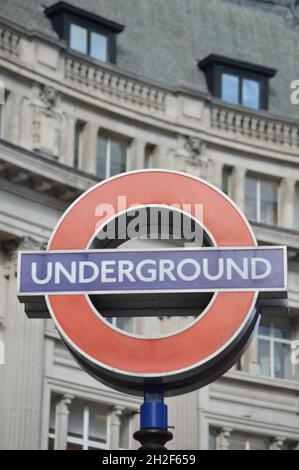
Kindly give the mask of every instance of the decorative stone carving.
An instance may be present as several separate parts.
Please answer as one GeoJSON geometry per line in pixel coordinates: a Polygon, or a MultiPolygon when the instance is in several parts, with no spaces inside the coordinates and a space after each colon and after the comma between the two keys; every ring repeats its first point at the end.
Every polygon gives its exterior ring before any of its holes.
{"type": "Polygon", "coordinates": [[[205,144],[200,138],[191,136],[187,136],[189,137],[186,137],[185,148],[190,155],[191,159],[195,161],[194,162],[202,156],[205,145],[205,144]]]}
{"type": "Polygon", "coordinates": [[[186,136],[184,144],[184,148],[183,148],[185,155],[182,152],[181,157],[183,157],[186,169],[185,171],[203,178],[208,178],[208,173],[209,161],[206,155],[206,143],[201,139],[197,137],[191,136],[186,136]]]}
{"type": "Polygon", "coordinates": [[[223,427],[220,431],[218,437],[218,450],[229,450],[230,445],[229,440],[231,432],[232,434],[233,429],[229,427],[223,427]]]}
{"type": "Polygon", "coordinates": [[[56,89],[52,87],[48,86],[45,86],[41,88],[40,93],[40,98],[42,102],[43,102],[48,110],[52,110],[56,105],[57,103],[58,93],[56,89]]]}
{"type": "MultiPolygon", "coordinates": [[[[35,106],[33,114],[33,133],[32,137],[33,143],[33,149],[51,156],[58,159],[60,152],[61,123],[61,116],[50,109],[46,110],[38,106],[35,106]]],[[[53,96],[47,104],[47,106],[50,106],[50,101],[53,99],[53,96]]]]}
{"type": "Polygon", "coordinates": [[[17,269],[18,251],[23,250],[41,250],[46,248],[46,242],[42,242],[34,239],[30,237],[25,236],[24,238],[20,239],[21,238],[15,239],[9,239],[2,242],[2,247],[7,259],[5,266],[4,274],[6,278],[9,278],[12,274],[17,275],[17,269]]]}
{"type": "Polygon", "coordinates": [[[69,418],[69,408],[74,397],[73,395],[67,394],[62,395],[56,406],[56,431],[55,446],[55,450],[65,450],[67,445],[68,420],[69,418]]]}
{"type": "Polygon", "coordinates": [[[111,450],[115,450],[119,448],[120,444],[120,435],[121,417],[123,413],[124,409],[124,407],[119,405],[116,405],[111,409],[110,416],[109,442],[109,447],[111,450]]]}
{"type": "Polygon", "coordinates": [[[273,439],[272,450],[282,450],[284,446],[285,439],[280,437],[276,437],[273,439]]]}

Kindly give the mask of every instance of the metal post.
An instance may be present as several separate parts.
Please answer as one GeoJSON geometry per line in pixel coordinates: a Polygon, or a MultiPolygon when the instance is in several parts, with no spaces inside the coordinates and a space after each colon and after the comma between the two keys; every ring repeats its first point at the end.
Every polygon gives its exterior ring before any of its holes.
{"type": "Polygon", "coordinates": [[[166,450],[164,445],[173,438],[172,433],[168,431],[168,422],[167,405],[164,404],[164,393],[162,385],[146,385],[144,389],[144,402],[140,408],[140,430],[134,433],[134,438],[141,443],[140,450],[146,450],[153,449],[166,450]]]}

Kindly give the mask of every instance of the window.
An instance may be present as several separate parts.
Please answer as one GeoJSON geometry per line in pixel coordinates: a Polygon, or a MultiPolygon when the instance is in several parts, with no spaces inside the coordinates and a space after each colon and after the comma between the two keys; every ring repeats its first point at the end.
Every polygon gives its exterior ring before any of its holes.
{"type": "Polygon", "coordinates": [[[53,28],[57,33],[59,37],[67,42],[70,48],[82,54],[86,54],[95,59],[112,63],[116,61],[116,35],[124,30],[124,26],[119,24],[64,2],[59,2],[46,9],[46,13],[52,23],[53,28]]]}
{"type": "Polygon", "coordinates": [[[269,450],[271,447],[271,438],[265,437],[266,436],[254,435],[248,434],[243,432],[235,431],[225,433],[225,437],[222,436],[222,432],[221,428],[209,427],[209,450],[223,450],[224,448],[228,450],[269,450]]]}
{"type": "MultiPolygon", "coordinates": [[[[73,398],[69,406],[67,441],[66,450],[87,450],[108,449],[108,416],[110,407],[104,405],[93,401],[88,401],[78,398],[73,398]]],[[[124,449],[129,449],[130,431],[132,413],[125,411],[120,415],[119,444],[119,448],[124,449]]],[[[56,411],[59,398],[54,394],[51,395],[51,404],[49,421],[48,450],[54,450],[57,423],[56,420],[56,411]]]]}
{"type": "Polygon", "coordinates": [[[0,102],[0,138],[3,138],[4,136],[4,121],[5,117],[4,116],[5,112],[4,103],[2,105],[0,102]]]}
{"type": "Polygon", "coordinates": [[[221,73],[221,99],[230,103],[235,104],[239,104],[251,108],[256,109],[260,109],[260,82],[256,80],[253,80],[240,77],[236,75],[225,73],[221,73]]]}
{"type": "Polygon", "coordinates": [[[230,167],[224,166],[222,172],[222,190],[225,194],[229,196],[231,192],[231,184],[232,168],[230,167]]]}
{"type": "Polygon", "coordinates": [[[295,187],[295,193],[294,210],[294,228],[299,231],[299,183],[297,183],[295,187]]]}
{"type": "Polygon", "coordinates": [[[84,54],[87,54],[88,50],[88,31],[87,29],[75,24],[71,24],[70,29],[70,38],[69,43],[71,48],[75,50],[84,54]]]}
{"type": "Polygon", "coordinates": [[[108,38],[107,36],[78,25],[73,22],[70,26],[70,33],[69,44],[70,48],[84,54],[88,54],[93,58],[106,62],[108,59],[108,38]]]}
{"type": "Polygon", "coordinates": [[[3,82],[0,79],[0,138],[4,138],[4,132],[5,112],[5,108],[8,96],[8,92],[5,90],[3,82]]]}
{"type": "Polygon", "coordinates": [[[79,120],[77,120],[75,124],[74,148],[74,167],[79,169],[81,161],[82,145],[83,130],[84,132],[85,123],[79,120]]]}
{"type": "Polygon", "coordinates": [[[123,139],[108,135],[100,133],[97,140],[97,162],[96,173],[98,177],[102,179],[107,178],[126,171],[127,142],[123,139]]]}
{"type": "Polygon", "coordinates": [[[145,146],[144,163],[144,167],[145,169],[149,169],[153,167],[153,155],[155,150],[155,146],[148,144],[145,146]]]}
{"type": "Polygon", "coordinates": [[[270,449],[271,444],[270,439],[262,436],[257,436],[245,434],[237,432],[231,432],[229,439],[229,450],[266,450],[270,449]]]}
{"type": "Polygon", "coordinates": [[[258,361],[260,369],[260,375],[268,377],[295,380],[299,378],[296,366],[291,363],[292,322],[287,318],[276,318],[262,317],[258,332],[258,361]]]}
{"type": "Polygon", "coordinates": [[[234,105],[240,105],[248,108],[257,109],[268,109],[269,79],[275,75],[276,71],[272,69],[252,64],[215,55],[211,55],[198,63],[200,69],[205,73],[208,87],[212,95],[234,105]]]}
{"type": "MultiPolygon", "coordinates": [[[[107,449],[107,417],[108,411],[106,407],[96,402],[87,402],[78,398],[74,398],[69,407],[68,431],[67,438],[67,450],[86,450],[107,449]]],[[[49,450],[54,449],[56,419],[56,403],[53,397],[51,405],[50,417],[49,436],[49,450]]]]}
{"type": "Polygon", "coordinates": [[[249,220],[270,225],[276,225],[278,221],[278,182],[273,180],[260,178],[252,176],[246,177],[245,200],[245,213],[249,220]]]}
{"type": "Polygon", "coordinates": [[[112,325],[122,330],[129,332],[133,332],[133,318],[131,317],[110,317],[112,318],[107,318],[107,319],[111,324],[112,325]]]}

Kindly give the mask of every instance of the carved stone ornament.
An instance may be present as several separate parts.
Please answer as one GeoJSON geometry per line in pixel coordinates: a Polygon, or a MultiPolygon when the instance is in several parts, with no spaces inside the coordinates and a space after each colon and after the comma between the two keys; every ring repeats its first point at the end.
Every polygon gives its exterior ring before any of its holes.
{"type": "Polygon", "coordinates": [[[48,86],[45,86],[41,89],[40,94],[40,98],[41,100],[45,105],[48,110],[52,110],[56,105],[57,103],[58,93],[56,89],[52,87],[48,86]]]}

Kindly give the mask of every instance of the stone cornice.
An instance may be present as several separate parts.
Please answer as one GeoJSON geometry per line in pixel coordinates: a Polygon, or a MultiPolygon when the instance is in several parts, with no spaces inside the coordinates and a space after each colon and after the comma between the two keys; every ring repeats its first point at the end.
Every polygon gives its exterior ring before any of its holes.
{"type": "Polygon", "coordinates": [[[71,201],[99,180],[92,176],[75,169],[62,164],[56,161],[2,140],[0,140],[0,173],[2,177],[17,184],[25,185],[38,192],[45,194],[49,194],[64,201],[71,201]]]}

